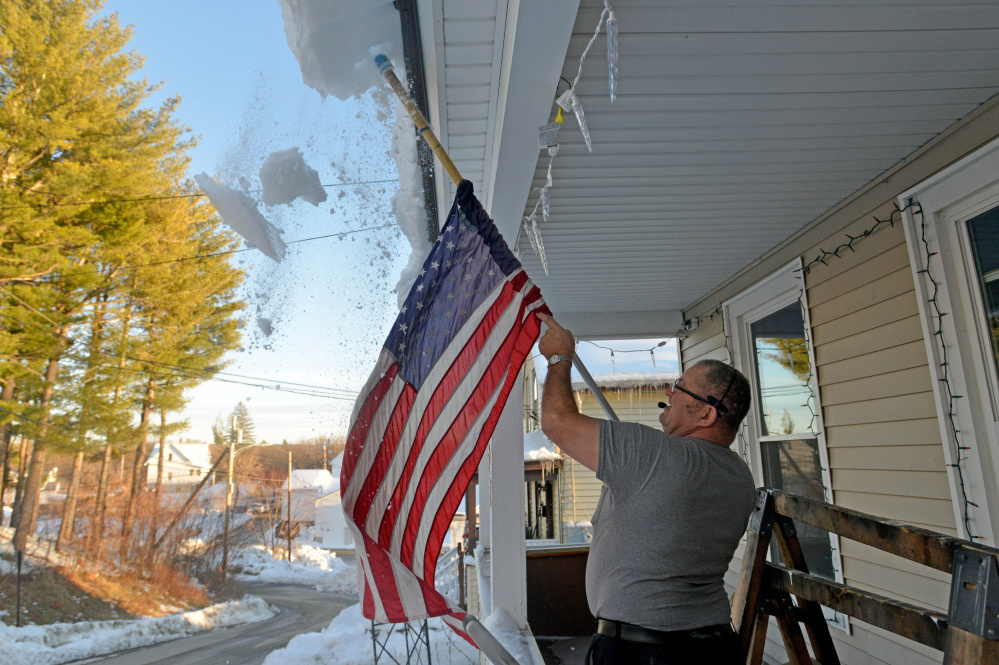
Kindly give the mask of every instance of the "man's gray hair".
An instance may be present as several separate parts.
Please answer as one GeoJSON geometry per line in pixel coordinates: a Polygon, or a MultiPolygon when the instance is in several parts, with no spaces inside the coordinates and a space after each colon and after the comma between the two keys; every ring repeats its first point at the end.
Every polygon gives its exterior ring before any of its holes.
{"type": "Polygon", "coordinates": [[[703,380],[711,395],[721,400],[728,409],[728,413],[719,413],[719,419],[726,427],[732,435],[736,434],[749,409],[751,401],[751,387],[746,377],[732,366],[717,360],[700,360],[692,367],[701,367],[703,380]]]}

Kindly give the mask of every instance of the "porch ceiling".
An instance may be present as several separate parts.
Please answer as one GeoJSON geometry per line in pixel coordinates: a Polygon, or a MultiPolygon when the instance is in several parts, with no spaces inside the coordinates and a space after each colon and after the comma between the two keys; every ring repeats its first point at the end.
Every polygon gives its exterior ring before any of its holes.
{"type": "MultiPolygon", "coordinates": [[[[999,91],[999,4],[896,0],[827,6],[806,0],[778,0],[765,4],[734,0],[659,2],[652,0],[621,0],[612,3],[620,25],[619,98],[609,102],[604,37],[599,37],[587,60],[577,90],[586,114],[594,150],[588,154],[574,118],[567,114],[554,164],[550,221],[540,223],[549,267],[547,276],[525,237],[521,242],[526,267],[555,312],[635,312],[683,309],[897,163],[999,91]]],[[[497,70],[509,52],[478,66],[490,74],[492,95],[475,97],[483,132],[482,168],[469,169],[493,184],[492,209],[495,214],[504,168],[517,168],[493,158],[516,133],[536,136],[536,126],[554,119],[555,80],[545,80],[551,114],[496,128],[497,106],[502,116],[502,83],[517,73],[497,70]]],[[[603,7],[603,0],[581,0],[560,74],[571,81],[603,7]]],[[[441,108],[446,129],[470,126],[457,116],[472,111],[472,104],[454,105],[446,90],[441,108]]],[[[524,205],[525,215],[533,208],[549,162],[543,151],[534,160],[534,179],[524,205]]],[[[464,158],[468,134],[453,131],[444,138],[464,158]]],[[[499,53],[503,32],[494,29],[493,39],[478,50],[499,53]]],[[[502,12],[506,32],[514,25],[505,1],[487,4],[502,12]]],[[[509,239],[517,220],[497,219],[509,239]]],[[[469,4],[443,2],[444,19],[450,8],[469,4]]],[[[524,200],[526,191],[502,192],[524,200]]],[[[440,79],[445,63],[435,64],[440,79]]],[[[614,324],[624,332],[627,320],[614,324]]]]}

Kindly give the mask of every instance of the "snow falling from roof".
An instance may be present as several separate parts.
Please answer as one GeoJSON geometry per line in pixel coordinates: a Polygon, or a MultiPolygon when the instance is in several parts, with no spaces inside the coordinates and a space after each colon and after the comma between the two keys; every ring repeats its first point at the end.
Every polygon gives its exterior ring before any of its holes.
{"type": "Polygon", "coordinates": [[[281,238],[283,231],[270,223],[258,210],[256,202],[246,194],[235,190],[225,185],[217,185],[205,172],[194,176],[195,180],[205,193],[226,224],[243,238],[248,247],[259,249],[262,253],[278,263],[284,259],[287,247],[281,238]]]}
{"type": "Polygon", "coordinates": [[[364,93],[383,82],[372,62],[374,54],[383,53],[395,62],[402,62],[401,54],[394,45],[400,43],[400,24],[399,15],[392,2],[358,2],[354,0],[279,0],[288,44],[299,63],[304,83],[320,92],[323,97],[332,96],[344,100],[364,93]]]}
{"type": "Polygon", "coordinates": [[[302,152],[296,147],[274,152],[269,155],[258,172],[262,185],[262,201],[269,207],[284,204],[291,204],[297,197],[317,207],[327,199],[327,194],[321,185],[318,172],[306,164],[302,152]]]}

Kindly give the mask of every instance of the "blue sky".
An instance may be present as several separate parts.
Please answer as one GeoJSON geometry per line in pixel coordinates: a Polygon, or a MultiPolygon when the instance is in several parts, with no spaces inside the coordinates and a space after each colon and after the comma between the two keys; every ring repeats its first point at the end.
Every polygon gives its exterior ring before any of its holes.
{"type": "MultiPolygon", "coordinates": [[[[151,83],[164,82],[150,102],[158,104],[169,95],[183,98],[175,117],[199,138],[192,155],[191,175],[203,171],[235,186],[241,176],[258,183],[257,170],[270,152],[298,146],[325,184],[396,179],[395,165],[387,153],[391,138],[391,123],[370,99],[324,100],[302,82],[298,66],[286,43],[277,0],[214,0],[210,3],[179,0],[168,3],[110,0],[105,11],[117,13],[122,23],[135,27],[131,46],[147,57],[143,73],[151,83]]],[[[257,252],[242,253],[236,260],[249,272],[244,296],[250,305],[243,349],[230,355],[233,365],[226,371],[286,386],[289,382],[356,390],[364,383],[396,312],[395,284],[408,258],[409,245],[394,228],[368,231],[362,229],[392,222],[389,200],[397,185],[387,182],[328,188],[329,199],[317,208],[303,202],[262,211],[273,223],[284,229],[285,242],[343,231],[362,231],[346,239],[319,240],[290,246],[287,258],[279,266],[257,252]],[[266,338],[253,322],[258,315],[272,320],[274,333],[266,338]]],[[[226,416],[239,401],[245,401],[255,422],[258,439],[276,442],[345,432],[352,403],[211,381],[194,390],[185,416],[192,427],[182,436],[210,441],[210,427],[217,415],[226,416]]],[[[617,372],[676,369],[673,343],[658,350],[655,369],[648,354],[616,354],[617,372]]],[[[592,373],[611,372],[610,353],[584,343],[579,351],[592,373]]],[[[618,341],[606,344],[616,349],[649,348],[660,340],[629,343],[618,341]]]]}

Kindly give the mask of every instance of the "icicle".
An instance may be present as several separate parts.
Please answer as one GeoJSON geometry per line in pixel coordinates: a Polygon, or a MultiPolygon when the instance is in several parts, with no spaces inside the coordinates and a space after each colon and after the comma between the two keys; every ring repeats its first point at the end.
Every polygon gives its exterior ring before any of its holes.
{"type": "Polygon", "coordinates": [[[607,34],[607,53],[609,73],[609,79],[610,99],[613,104],[616,98],[618,71],[618,23],[614,11],[610,8],[606,24],[607,34]]]}
{"type": "Polygon", "coordinates": [[[653,367],[655,368],[656,366],[656,360],[655,356],[654,349],[650,349],[650,353],[653,367]]]}
{"type": "Polygon", "coordinates": [[[615,355],[614,350],[610,351],[611,358],[612,370],[612,374],[616,373],[615,359],[615,355]]]}
{"type": "Polygon", "coordinates": [[[548,222],[551,208],[550,201],[550,194],[547,188],[543,188],[541,192],[540,199],[544,222],[548,222]]]}
{"type": "Polygon", "coordinates": [[[561,108],[574,113],[589,152],[592,152],[592,146],[583,108],[572,87],[560,96],[557,102],[561,108]]]}
{"type": "Polygon", "coordinates": [[[536,244],[536,250],[542,263],[546,276],[548,275],[548,268],[545,250],[542,238],[536,222],[536,218],[532,215],[532,228],[536,244]]]}

